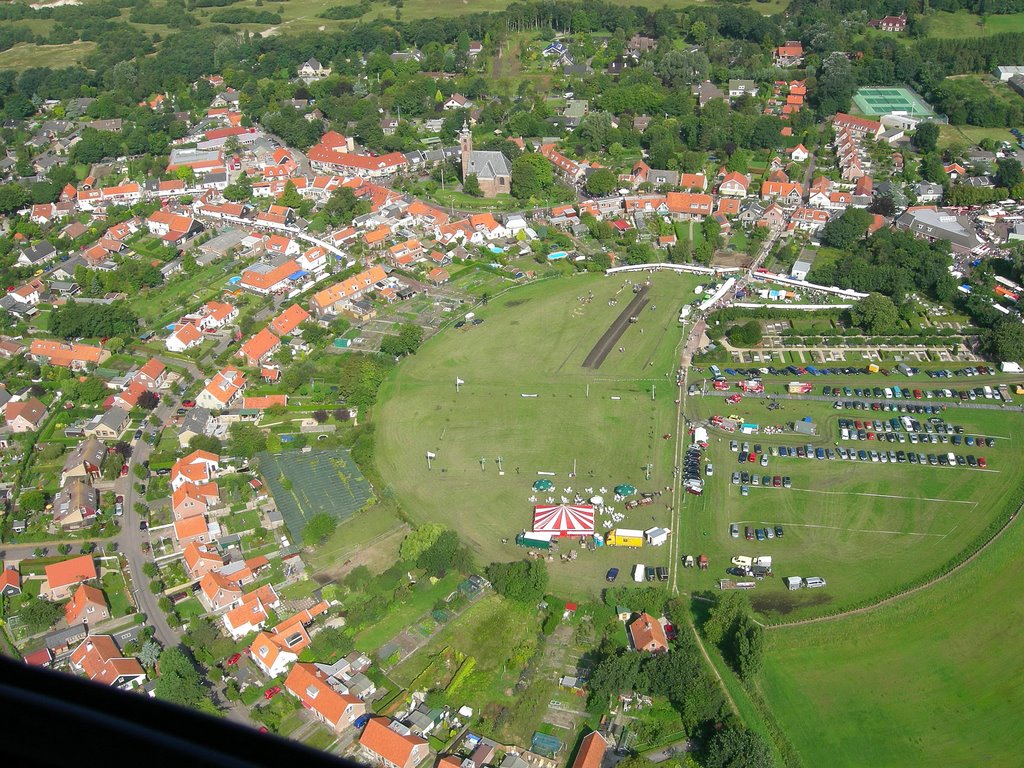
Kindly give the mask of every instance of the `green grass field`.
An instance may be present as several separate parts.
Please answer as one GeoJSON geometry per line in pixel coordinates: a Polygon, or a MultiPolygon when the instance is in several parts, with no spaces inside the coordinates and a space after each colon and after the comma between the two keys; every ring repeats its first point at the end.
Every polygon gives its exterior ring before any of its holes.
{"type": "Polygon", "coordinates": [[[779,721],[807,766],[920,766],[935,762],[959,766],[1019,764],[1019,708],[1024,702],[1019,682],[1024,676],[1024,657],[1012,650],[1024,610],[1024,596],[1015,587],[1019,579],[1019,554],[1024,543],[1024,532],[1018,519],[1001,539],[965,569],[929,590],[865,615],[825,623],[769,632],[770,645],[760,683],[779,721]]]}
{"type": "Polygon", "coordinates": [[[95,42],[77,41],[73,43],[58,45],[38,45],[30,43],[24,43],[16,45],[0,53],[0,69],[22,70],[32,67],[42,67],[59,68],[74,65],[90,53],[95,46],[95,42]]]}
{"type": "Polygon", "coordinates": [[[948,445],[919,445],[852,441],[839,443],[844,447],[945,452],[985,455],[989,471],[939,467],[770,457],[768,466],[737,464],[737,454],[730,451],[729,439],[761,444],[764,451],[773,445],[834,447],[839,437],[838,418],[864,418],[863,412],[836,411],[826,402],[785,402],[783,409],[769,413],[761,400],[748,398],[731,407],[718,394],[687,400],[688,418],[736,414],[763,426],[811,416],[818,426],[818,436],[808,439],[793,434],[745,437],[714,432],[708,456],[716,470],[702,497],[687,496],[683,509],[683,552],[698,547],[712,559],[709,571],[682,570],[681,586],[687,590],[714,589],[735,555],[773,555],[776,577],[762,582],[751,593],[752,604],[770,621],[785,621],[833,611],[871,600],[938,567],[967,547],[992,519],[1006,497],[1017,487],[1014,468],[1020,464],[1022,445],[1010,437],[1015,430],[1008,426],[1006,412],[957,409],[947,412],[948,423],[964,425],[966,433],[1001,437],[994,448],[978,449],[948,445]],[[753,487],[745,498],[731,481],[732,472],[744,471],[792,477],[792,489],[753,487]],[[822,590],[787,592],[782,576],[824,576],[829,586],[822,590]],[[742,538],[744,526],[758,527],[784,525],[785,538],[750,543],[742,538]],[[741,526],[741,539],[731,539],[728,528],[733,521],[741,526]]]}
{"type": "MultiPolygon", "coordinates": [[[[675,440],[676,413],[674,376],[681,334],[676,321],[680,305],[692,299],[695,278],[655,274],[648,307],[617,343],[627,351],[614,349],[598,371],[581,368],[584,358],[633,296],[622,276],[583,275],[546,281],[512,290],[476,311],[485,324],[444,330],[425,344],[415,357],[401,364],[382,388],[378,413],[378,468],[410,516],[417,520],[443,522],[458,530],[483,563],[524,557],[525,550],[500,542],[532,526],[532,485],[540,471],[555,472],[556,501],[571,487],[587,496],[626,481],[643,490],[664,489],[671,481],[675,440]],[[426,451],[437,453],[431,472],[426,469],[426,451]],[[592,291],[595,299],[586,305],[578,300],[592,291]],[[651,480],[646,482],[644,464],[652,464],[651,480]],[[456,376],[467,382],[456,395],[456,376]],[[501,456],[504,475],[499,475],[495,459],[501,456]],[[617,294],[618,306],[609,306],[608,300],[617,294]],[[576,460],[577,478],[568,478],[576,460]]],[[[661,565],[668,558],[666,549],[582,551],[576,563],[552,563],[552,588],[567,595],[597,591],[604,583],[601,575],[613,565],[624,571],[637,561],[661,565]]],[[[645,528],[668,522],[667,497],[627,515],[621,527],[645,528]]]]}
{"type": "Polygon", "coordinates": [[[927,36],[935,38],[952,38],[985,37],[1003,33],[1024,31],[1024,13],[1008,14],[993,14],[985,17],[984,24],[979,23],[982,18],[966,11],[959,11],[955,13],[937,12],[929,15],[927,21],[927,36]]]}
{"type": "Polygon", "coordinates": [[[947,148],[957,143],[965,147],[975,145],[986,138],[1001,142],[1006,141],[1013,141],[1014,139],[1008,128],[987,128],[965,125],[961,126],[941,125],[938,144],[940,148],[947,148]]]}

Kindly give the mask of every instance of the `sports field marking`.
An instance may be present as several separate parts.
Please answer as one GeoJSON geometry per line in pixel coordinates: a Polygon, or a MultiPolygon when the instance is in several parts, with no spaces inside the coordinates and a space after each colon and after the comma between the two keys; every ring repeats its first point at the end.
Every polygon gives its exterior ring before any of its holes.
{"type": "Polygon", "coordinates": [[[876,497],[883,498],[917,501],[939,502],[944,503],[961,504],[977,506],[977,502],[968,500],[955,500],[925,497],[911,497],[888,494],[857,492],[842,492],[810,489],[794,488],[790,490],[812,493],[816,493],[828,495],[876,497]]]}

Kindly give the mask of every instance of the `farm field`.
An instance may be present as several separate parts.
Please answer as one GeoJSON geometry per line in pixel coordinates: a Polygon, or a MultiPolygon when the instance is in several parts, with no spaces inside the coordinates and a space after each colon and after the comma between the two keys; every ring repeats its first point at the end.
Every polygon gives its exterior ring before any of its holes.
{"type": "Polygon", "coordinates": [[[1019,681],[1024,675],[1024,659],[1010,649],[1024,611],[1024,597],[1017,588],[1020,550],[1024,545],[1024,531],[1018,518],[1001,538],[966,568],[932,588],[872,612],[835,621],[771,631],[760,685],[776,717],[806,765],[912,767],[938,761],[950,765],[1011,765],[1019,763],[1019,711],[1024,701],[1019,681]]]}
{"type": "MultiPolygon", "coordinates": [[[[442,522],[457,530],[482,562],[523,558],[527,551],[514,545],[514,536],[531,526],[533,504],[581,493],[587,497],[625,482],[653,492],[671,485],[677,414],[675,379],[681,333],[676,321],[680,306],[691,300],[696,279],[667,273],[654,274],[648,303],[598,370],[581,367],[593,347],[634,296],[623,276],[581,275],[544,281],[509,291],[476,311],[484,324],[443,330],[394,371],[382,387],[377,414],[378,469],[410,516],[420,522],[442,522]],[[549,495],[531,491],[539,471],[551,473],[555,488],[549,495]],[[651,480],[646,482],[644,464],[651,463],[651,480]],[[427,451],[437,454],[428,471],[427,451]],[[501,456],[504,475],[499,474],[496,458],[501,456]],[[456,377],[466,381],[457,395],[456,377]],[[577,477],[569,478],[575,460],[577,477]]],[[[603,573],[613,565],[625,572],[637,561],[656,566],[667,562],[667,548],[638,550],[606,549],[581,553],[574,563],[552,562],[552,590],[567,595],[598,591],[604,584],[603,573]]],[[[620,527],[644,528],[669,523],[668,496],[627,514],[620,527]]],[[[561,552],[576,548],[565,542],[561,552]]]]}
{"type": "Polygon", "coordinates": [[[765,469],[758,463],[740,466],[729,446],[730,439],[761,444],[764,451],[778,445],[835,447],[839,438],[838,418],[893,417],[893,413],[834,410],[827,401],[782,401],[783,408],[769,413],[764,400],[749,398],[730,406],[717,394],[687,399],[687,419],[735,414],[760,425],[786,424],[809,415],[818,426],[818,435],[810,438],[793,434],[744,436],[713,431],[707,458],[714,462],[715,476],[706,483],[703,497],[687,496],[683,507],[682,551],[698,555],[695,546],[711,558],[709,571],[681,570],[680,586],[687,590],[716,589],[734,555],[773,555],[776,577],[762,581],[751,593],[752,605],[770,622],[789,621],[868,602],[941,566],[969,545],[982,532],[1015,491],[1022,446],[1008,420],[1018,421],[1024,417],[1003,412],[953,408],[942,415],[949,423],[963,425],[966,434],[995,436],[996,447],[979,449],[949,445],[921,445],[852,441],[837,443],[845,448],[909,450],[926,453],[953,452],[986,456],[988,470],[892,464],[771,457],[765,469]],[[741,496],[740,487],[731,483],[732,472],[745,470],[760,475],[790,475],[793,488],[750,487],[749,496],[741,496]],[[829,584],[822,590],[786,591],[783,576],[822,576],[829,584]],[[750,543],[742,537],[746,527],[784,526],[785,537],[750,543]],[[740,526],[740,539],[731,539],[728,528],[733,521],[740,526]]]}

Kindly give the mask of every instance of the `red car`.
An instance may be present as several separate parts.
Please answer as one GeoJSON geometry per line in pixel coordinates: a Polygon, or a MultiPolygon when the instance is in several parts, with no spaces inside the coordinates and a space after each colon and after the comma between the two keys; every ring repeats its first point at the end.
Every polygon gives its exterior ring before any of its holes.
{"type": "Polygon", "coordinates": [[[738,404],[742,400],[742,396],[739,394],[734,394],[726,397],[726,402],[731,405],[738,404]]]}
{"type": "Polygon", "coordinates": [[[266,700],[269,700],[281,692],[280,686],[273,686],[265,691],[263,695],[266,700]]]}
{"type": "Polygon", "coordinates": [[[750,452],[748,456],[748,461],[749,463],[753,463],[757,461],[758,457],[756,453],[752,452],[750,452]]]}
{"type": "Polygon", "coordinates": [[[121,469],[120,474],[121,477],[127,476],[129,471],[129,466],[128,464],[124,464],[121,469]]]}
{"type": "Polygon", "coordinates": [[[228,666],[232,666],[238,663],[242,656],[242,653],[236,653],[227,659],[226,664],[228,666]]]}
{"type": "Polygon", "coordinates": [[[191,408],[195,407],[196,404],[194,400],[186,400],[182,402],[182,407],[187,408],[191,408]]]}
{"type": "Polygon", "coordinates": [[[983,469],[987,467],[987,463],[985,458],[983,457],[978,457],[977,461],[978,463],[978,467],[983,469]]]}
{"type": "Polygon", "coordinates": [[[922,394],[921,390],[917,389],[916,388],[913,392],[914,398],[918,400],[922,399],[922,394]]]}

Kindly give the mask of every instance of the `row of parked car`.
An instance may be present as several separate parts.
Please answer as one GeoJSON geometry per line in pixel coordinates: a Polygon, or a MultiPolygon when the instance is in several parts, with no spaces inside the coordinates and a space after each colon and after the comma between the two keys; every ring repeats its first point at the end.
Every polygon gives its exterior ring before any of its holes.
{"type": "MultiPolygon", "coordinates": [[[[762,541],[766,539],[782,538],[784,535],[783,525],[776,525],[772,527],[767,526],[763,528],[753,528],[749,526],[745,526],[744,533],[746,539],[762,541]]],[[[732,538],[739,538],[739,525],[733,522],[730,526],[730,534],[732,538]]]]}
{"type": "MultiPolygon", "coordinates": [[[[913,376],[921,371],[917,368],[905,366],[894,371],[887,368],[873,369],[866,367],[819,368],[814,366],[800,366],[793,365],[783,368],[768,367],[754,368],[724,368],[724,374],[739,376],[776,375],[781,376],[836,376],[867,375],[880,374],[886,376],[896,375],[913,376]]],[[[997,372],[994,367],[982,365],[954,370],[945,369],[924,371],[929,378],[950,378],[958,376],[969,377],[984,375],[994,376],[997,372]]],[[[720,375],[717,366],[711,366],[711,370],[714,375],[720,375]]]]}
{"type": "Polygon", "coordinates": [[[901,388],[897,386],[868,388],[834,387],[826,386],[822,388],[822,396],[829,397],[847,397],[884,398],[888,400],[927,400],[943,398],[957,400],[961,402],[988,399],[1002,401],[1003,397],[999,390],[989,386],[984,386],[966,389],[917,389],[901,388]]]}
{"type": "Polygon", "coordinates": [[[787,476],[774,475],[776,476],[752,474],[745,472],[734,472],[732,475],[732,484],[737,485],[742,485],[742,495],[747,495],[748,485],[770,487],[776,487],[791,488],[791,478],[787,476]]]}
{"type": "Polygon", "coordinates": [[[921,453],[889,450],[848,449],[843,447],[833,448],[818,448],[808,445],[795,447],[778,447],[778,455],[782,457],[809,458],[820,460],[840,460],[882,463],[905,463],[937,466],[969,466],[983,469],[988,466],[985,458],[972,455],[965,456],[951,452],[939,454],[925,454],[921,453]]]}
{"type": "Polygon", "coordinates": [[[996,439],[992,437],[969,435],[964,435],[964,427],[957,425],[950,425],[934,418],[923,424],[914,420],[907,424],[893,418],[886,421],[839,419],[840,434],[841,440],[853,440],[882,441],[917,444],[947,444],[986,447],[995,447],[996,439]]]}
{"type": "Polygon", "coordinates": [[[833,407],[838,410],[856,410],[900,413],[922,415],[940,414],[944,411],[945,407],[941,405],[929,405],[910,403],[910,404],[890,402],[867,402],[859,401],[836,401],[833,407]]]}

